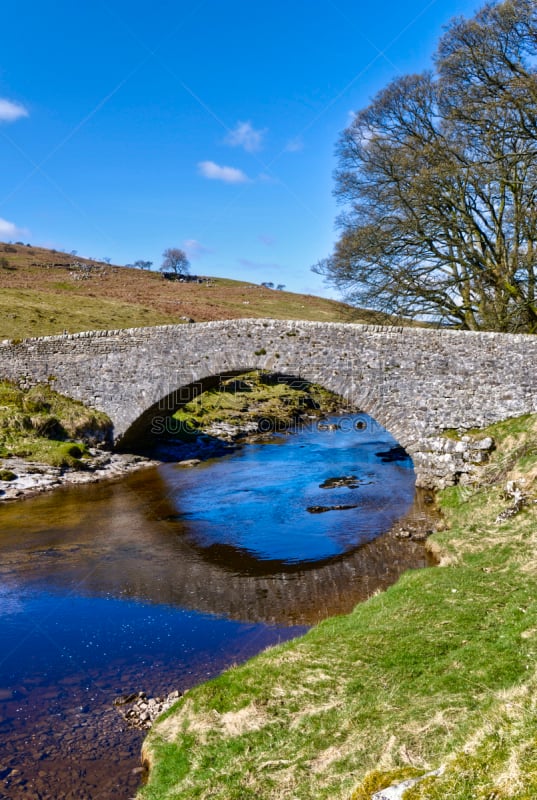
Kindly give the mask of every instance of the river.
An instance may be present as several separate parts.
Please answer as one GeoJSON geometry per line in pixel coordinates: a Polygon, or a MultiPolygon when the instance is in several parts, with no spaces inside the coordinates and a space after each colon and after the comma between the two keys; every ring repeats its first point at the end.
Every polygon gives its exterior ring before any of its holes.
{"type": "Polygon", "coordinates": [[[399,540],[387,532],[398,519],[412,511],[415,484],[412,464],[389,434],[364,415],[347,415],[257,444],[249,444],[228,455],[187,468],[170,463],[133,474],[122,481],[67,488],[0,508],[0,799],[4,800],[126,800],[134,795],[142,777],[139,763],[142,734],[127,727],[112,702],[116,696],[142,690],[152,695],[185,690],[271,645],[299,635],[323,617],[350,611],[357,602],[394,582],[403,571],[430,563],[421,543],[399,540]]]}

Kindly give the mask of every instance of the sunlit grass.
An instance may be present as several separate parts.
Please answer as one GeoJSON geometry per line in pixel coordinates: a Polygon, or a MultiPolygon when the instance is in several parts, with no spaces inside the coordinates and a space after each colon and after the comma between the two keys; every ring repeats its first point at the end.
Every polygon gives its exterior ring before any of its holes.
{"type": "Polygon", "coordinates": [[[324,388],[294,379],[290,383],[283,382],[277,377],[257,371],[244,374],[237,378],[225,380],[217,389],[204,392],[175,413],[174,417],[183,423],[183,429],[195,431],[208,428],[212,425],[223,422],[230,425],[242,426],[246,423],[264,420],[276,423],[278,427],[282,425],[289,425],[306,415],[318,412],[327,413],[341,409],[342,400],[324,388]]]}
{"type": "Polygon", "coordinates": [[[72,289],[55,287],[59,290],[53,293],[37,290],[2,289],[0,296],[0,338],[12,339],[77,332],[83,330],[124,328],[180,322],[178,315],[168,315],[137,305],[131,305],[114,300],[108,300],[104,297],[74,297],[72,289]]]}
{"type": "Polygon", "coordinates": [[[88,435],[106,438],[111,422],[105,414],[89,409],[82,404],[57,393],[48,385],[43,384],[37,385],[28,390],[23,390],[8,381],[0,381],[0,458],[5,459],[5,466],[9,466],[9,458],[15,456],[59,467],[79,467],[83,465],[82,459],[88,452],[83,440],[88,435]]]}
{"type": "Polygon", "coordinates": [[[178,324],[189,320],[197,322],[251,317],[256,318],[294,319],[332,322],[395,323],[405,322],[330,299],[272,289],[246,282],[223,278],[213,278],[185,283],[165,280],[160,273],[110,265],[42,248],[0,244],[0,262],[3,258],[8,265],[0,266],[0,339],[15,339],[97,329],[114,329],[165,324],[178,324]]]}

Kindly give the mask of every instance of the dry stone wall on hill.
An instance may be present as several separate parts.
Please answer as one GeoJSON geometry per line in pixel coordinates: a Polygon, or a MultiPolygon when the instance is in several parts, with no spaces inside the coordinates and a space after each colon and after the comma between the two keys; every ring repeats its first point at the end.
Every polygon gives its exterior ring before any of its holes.
{"type": "Polygon", "coordinates": [[[491,333],[263,319],[227,321],[84,333],[0,343],[0,375],[28,384],[51,380],[57,390],[108,413],[113,421],[117,440],[159,419],[196,388],[203,388],[213,376],[228,376],[256,368],[314,381],[345,397],[351,406],[369,414],[393,434],[413,457],[419,485],[438,486],[470,478],[475,464],[483,461],[489,444],[473,436],[446,440],[441,434],[447,429],[466,431],[521,414],[537,412],[537,337],[491,333]]]}

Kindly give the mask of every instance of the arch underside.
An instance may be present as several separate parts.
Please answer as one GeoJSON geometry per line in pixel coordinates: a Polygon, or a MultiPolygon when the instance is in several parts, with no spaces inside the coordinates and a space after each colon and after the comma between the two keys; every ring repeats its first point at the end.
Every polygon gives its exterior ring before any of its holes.
{"type": "Polygon", "coordinates": [[[296,381],[302,384],[317,384],[341,397],[350,411],[356,413],[366,413],[391,433],[406,450],[406,437],[400,438],[399,425],[397,431],[389,426],[389,416],[371,390],[356,391],[356,387],[342,376],[336,373],[328,380],[312,371],[305,374],[303,370],[279,372],[272,370],[261,370],[256,366],[248,365],[231,370],[225,369],[218,373],[204,376],[191,382],[179,386],[172,391],[160,397],[133,420],[123,433],[116,438],[115,446],[117,450],[125,452],[150,452],[159,436],[167,433],[171,427],[166,422],[181,408],[203,393],[220,387],[223,381],[255,371],[260,371],[275,376],[284,383],[291,384],[296,381]]]}

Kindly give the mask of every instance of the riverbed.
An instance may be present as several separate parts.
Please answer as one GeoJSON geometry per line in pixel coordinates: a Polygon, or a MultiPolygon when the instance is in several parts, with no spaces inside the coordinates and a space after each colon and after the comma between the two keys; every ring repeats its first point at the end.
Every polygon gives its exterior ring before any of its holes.
{"type": "Polygon", "coordinates": [[[143,690],[150,696],[187,689],[271,645],[299,635],[325,616],[350,611],[356,603],[394,582],[403,571],[430,563],[422,543],[396,537],[390,531],[402,516],[425,522],[428,510],[414,504],[414,474],[411,462],[388,433],[363,415],[346,415],[241,448],[228,455],[187,467],[172,463],[134,473],[119,481],[63,489],[0,508],[0,799],[5,800],[103,800],[132,797],[143,777],[140,767],[141,732],[128,728],[112,702],[117,696],[143,690]]]}

